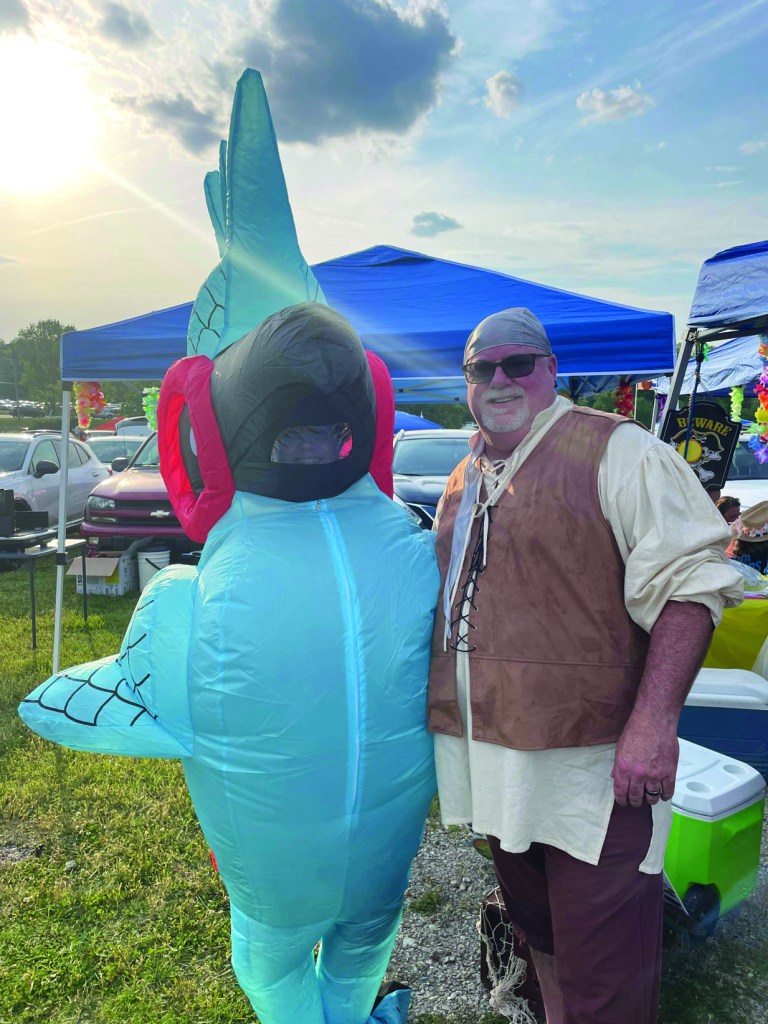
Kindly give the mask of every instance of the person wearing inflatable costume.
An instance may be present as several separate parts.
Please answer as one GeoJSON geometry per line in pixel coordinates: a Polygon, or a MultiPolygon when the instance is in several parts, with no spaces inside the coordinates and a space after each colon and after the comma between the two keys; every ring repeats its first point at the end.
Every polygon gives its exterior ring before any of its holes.
{"type": "Polygon", "coordinates": [[[141,597],[118,655],[52,676],[23,702],[19,712],[33,731],[74,749],[125,755],[180,758],[197,814],[231,901],[233,967],[262,1024],[343,1024],[403,1020],[408,1006],[388,996],[370,1015],[394,943],[409,873],[434,789],[432,738],[426,733],[426,679],[438,578],[432,537],[380,491],[368,472],[375,440],[375,397],[364,350],[352,326],[327,306],[307,302],[278,312],[213,359],[199,355],[176,362],[164,380],[158,411],[161,463],[174,505],[187,520],[213,521],[198,567],[172,566],[155,575],[141,597]]]}

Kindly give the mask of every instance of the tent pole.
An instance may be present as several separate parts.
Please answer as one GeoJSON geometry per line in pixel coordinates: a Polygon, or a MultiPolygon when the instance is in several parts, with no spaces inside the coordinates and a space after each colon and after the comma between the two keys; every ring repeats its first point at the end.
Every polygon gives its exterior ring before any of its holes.
{"type": "Polygon", "coordinates": [[[65,545],[67,524],[68,447],[69,430],[70,401],[72,382],[64,381],[62,395],[60,488],[59,495],[57,547],[56,563],[57,569],[56,579],[54,629],[52,670],[55,675],[59,670],[63,601],[64,576],[66,565],[65,545]]]}
{"type": "Polygon", "coordinates": [[[689,359],[699,332],[694,328],[688,328],[685,338],[679,349],[675,367],[672,377],[658,436],[662,435],[669,419],[676,411],[689,359]]]}
{"type": "Polygon", "coordinates": [[[650,427],[651,433],[655,435],[657,422],[659,404],[658,393],[654,390],[654,395],[650,427]]]}

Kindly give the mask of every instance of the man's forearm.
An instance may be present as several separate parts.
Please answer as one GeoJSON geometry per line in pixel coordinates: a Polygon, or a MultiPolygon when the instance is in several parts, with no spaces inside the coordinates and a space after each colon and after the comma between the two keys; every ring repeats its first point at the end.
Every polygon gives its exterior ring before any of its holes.
{"type": "Polygon", "coordinates": [[[652,629],[646,665],[632,712],[618,742],[613,771],[615,800],[620,804],[639,807],[646,801],[652,804],[661,799],[668,800],[673,795],[678,757],[677,724],[682,706],[705,656],[713,630],[710,612],[703,604],[667,602],[652,629]]]}
{"type": "Polygon", "coordinates": [[[694,679],[702,664],[711,640],[713,629],[711,614],[705,606],[699,603],[670,601],[665,605],[651,631],[651,637],[645,668],[636,699],[633,714],[651,718],[659,724],[671,724],[676,727],[679,715],[694,679]]]}

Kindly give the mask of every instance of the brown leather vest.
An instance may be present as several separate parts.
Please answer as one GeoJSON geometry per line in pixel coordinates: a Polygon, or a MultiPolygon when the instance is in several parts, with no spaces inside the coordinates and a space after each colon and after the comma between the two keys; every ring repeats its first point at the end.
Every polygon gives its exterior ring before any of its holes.
{"type": "MultiPolygon", "coordinates": [[[[473,739],[522,750],[591,745],[617,740],[632,710],[647,655],[649,636],[630,619],[624,604],[624,564],[598,498],[598,469],[610,435],[626,418],[575,406],[552,426],[521,466],[492,512],[486,567],[478,576],[470,619],[470,693],[473,739]]],[[[441,596],[435,623],[428,698],[430,731],[461,737],[463,729],[456,693],[456,651],[444,648],[444,616],[441,596]]],[[[443,585],[449,564],[452,535],[468,459],[463,461],[448,480],[437,533],[437,552],[443,585]]],[[[465,581],[481,522],[474,521],[460,580],[465,581]]],[[[450,642],[456,642],[456,625],[450,642]]]]}

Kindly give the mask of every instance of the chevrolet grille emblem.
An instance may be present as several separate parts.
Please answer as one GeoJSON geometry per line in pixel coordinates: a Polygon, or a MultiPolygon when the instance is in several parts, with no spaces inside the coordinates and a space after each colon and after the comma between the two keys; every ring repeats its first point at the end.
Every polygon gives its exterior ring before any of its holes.
{"type": "Polygon", "coordinates": [[[150,518],[167,518],[171,516],[171,512],[164,510],[157,510],[150,513],[150,518]]]}

